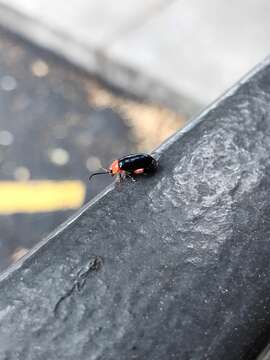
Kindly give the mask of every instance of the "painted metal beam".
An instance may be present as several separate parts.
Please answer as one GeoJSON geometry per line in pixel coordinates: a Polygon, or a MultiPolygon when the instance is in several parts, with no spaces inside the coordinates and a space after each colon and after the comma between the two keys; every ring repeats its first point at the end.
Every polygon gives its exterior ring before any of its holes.
{"type": "Polygon", "coordinates": [[[125,182],[119,192],[112,186],[107,189],[12,268],[2,274],[0,282],[0,359],[98,359],[115,360],[200,359],[252,360],[263,350],[268,338],[270,319],[270,261],[270,195],[270,63],[268,59],[216,102],[154,152],[160,163],[159,173],[150,178],[143,177],[136,182],[125,182]]]}

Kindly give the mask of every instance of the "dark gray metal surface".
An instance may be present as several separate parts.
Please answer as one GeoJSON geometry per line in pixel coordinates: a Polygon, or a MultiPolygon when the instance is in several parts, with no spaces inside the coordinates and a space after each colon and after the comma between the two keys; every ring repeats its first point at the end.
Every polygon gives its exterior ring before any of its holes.
{"type": "Polygon", "coordinates": [[[119,191],[110,188],[75,219],[60,230],[14,269],[3,275],[0,284],[0,359],[81,359],[125,360],[130,359],[150,360],[224,359],[229,360],[254,359],[266,343],[270,321],[270,283],[269,279],[270,261],[270,195],[270,66],[266,61],[260,68],[195,121],[159,149],[160,170],[154,177],[141,179],[136,183],[126,182],[119,191]]]}

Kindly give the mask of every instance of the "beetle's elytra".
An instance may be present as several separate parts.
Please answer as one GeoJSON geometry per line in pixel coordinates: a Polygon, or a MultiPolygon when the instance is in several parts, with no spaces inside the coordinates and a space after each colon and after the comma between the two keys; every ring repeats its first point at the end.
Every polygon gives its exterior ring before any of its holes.
{"type": "Polygon", "coordinates": [[[151,155],[147,154],[133,154],[121,158],[117,160],[114,160],[108,169],[102,169],[105,171],[93,173],[89,178],[89,180],[96,175],[104,174],[108,174],[112,176],[118,176],[119,182],[126,177],[131,177],[134,181],[134,177],[140,174],[153,174],[157,170],[158,164],[157,160],[152,157],[151,155]]]}

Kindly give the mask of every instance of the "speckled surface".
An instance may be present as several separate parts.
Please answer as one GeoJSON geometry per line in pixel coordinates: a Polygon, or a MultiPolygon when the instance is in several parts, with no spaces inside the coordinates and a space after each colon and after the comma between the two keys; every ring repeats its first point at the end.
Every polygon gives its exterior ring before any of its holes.
{"type": "Polygon", "coordinates": [[[160,153],[160,170],[154,177],[141,179],[135,183],[125,182],[119,192],[112,188],[82,212],[78,218],[56,234],[14,270],[3,276],[0,285],[0,359],[49,360],[57,359],[118,360],[135,359],[146,360],[196,360],[207,359],[252,360],[263,347],[269,331],[270,317],[270,284],[269,280],[270,262],[270,201],[270,66],[266,63],[190,126],[164,146],[160,153]]]}

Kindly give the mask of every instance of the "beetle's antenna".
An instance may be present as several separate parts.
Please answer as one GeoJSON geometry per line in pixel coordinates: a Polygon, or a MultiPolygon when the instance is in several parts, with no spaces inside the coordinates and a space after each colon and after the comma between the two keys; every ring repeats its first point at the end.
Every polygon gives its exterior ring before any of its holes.
{"type": "Polygon", "coordinates": [[[98,175],[104,174],[108,174],[108,171],[104,172],[97,172],[90,175],[89,179],[90,181],[92,177],[98,175]]]}

